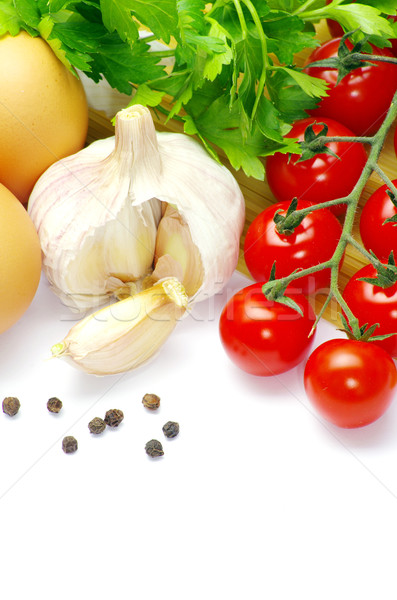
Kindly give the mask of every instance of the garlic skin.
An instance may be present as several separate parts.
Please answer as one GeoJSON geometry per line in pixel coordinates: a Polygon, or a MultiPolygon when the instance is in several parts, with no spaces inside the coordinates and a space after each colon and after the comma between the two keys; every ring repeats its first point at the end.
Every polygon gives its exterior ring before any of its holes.
{"type": "MultiPolygon", "coordinates": [[[[53,290],[59,295],[65,305],[78,310],[94,307],[106,302],[110,296],[126,282],[137,281],[150,271],[153,261],[158,224],[161,218],[161,202],[151,196],[144,202],[137,202],[131,182],[131,173],[135,168],[140,172],[149,170],[145,165],[146,157],[137,144],[132,149],[131,142],[138,120],[127,119],[120,130],[115,144],[93,144],[76,154],[61,160],[50,167],[37,182],[29,199],[28,210],[38,232],[42,249],[44,270],[53,290]]],[[[160,165],[150,161],[149,167],[156,173],[160,165]]],[[[157,143],[154,135],[151,143],[157,143]]]]}
{"type": "MultiPolygon", "coordinates": [[[[198,142],[183,134],[156,132],[149,109],[135,105],[119,112],[116,116],[115,136],[94,142],[85,149],[52,165],[36,183],[28,203],[28,211],[38,231],[43,253],[43,268],[52,287],[66,305],[81,310],[101,305],[125,283],[138,282],[151,273],[155,254],[157,230],[160,223],[163,203],[170,204],[177,211],[188,229],[193,246],[200,257],[201,281],[193,285],[194,291],[190,296],[191,301],[202,300],[220,291],[229,279],[237,265],[240,239],[245,218],[244,198],[234,177],[226,168],[212,159],[198,142]]],[[[171,272],[161,273],[159,268],[159,277],[176,275],[171,272]]]]}

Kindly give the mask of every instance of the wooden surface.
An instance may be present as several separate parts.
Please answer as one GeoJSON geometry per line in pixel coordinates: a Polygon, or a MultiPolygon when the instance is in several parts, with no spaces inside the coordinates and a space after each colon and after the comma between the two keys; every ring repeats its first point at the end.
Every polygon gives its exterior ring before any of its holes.
{"type": "MultiPolygon", "coordinates": [[[[275,201],[266,181],[260,181],[246,176],[241,170],[237,172],[233,169],[220,149],[219,154],[223,162],[231,171],[238,181],[246,202],[246,222],[241,240],[238,270],[249,276],[244,260],[242,249],[248,226],[259,213],[275,201]]],[[[90,117],[87,143],[115,134],[114,129],[105,113],[90,108],[90,117]]],[[[386,174],[392,179],[397,178],[397,159],[394,152],[393,139],[396,122],[386,140],[379,163],[386,174]]],[[[343,288],[349,278],[365,263],[359,252],[354,248],[348,245],[340,276],[340,287],[343,288]]],[[[359,240],[358,224],[361,208],[370,195],[384,182],[374,173],[367,183],[362,195],[358,209],[354,232],[355,238],[359,240]]],[[[165,124],[165,117],[152,111],[153,118],[158,131],[171,131],[179,133],[183,133],[183,125],[175,120],[165,124]]],[[[337,306],[331,302],[323,316],[331,322],[339,324],[337,306]]],[[[326,28],[323,23],[318,31],[320,39],[326,39],[328,34],[326,28]]],[[[323,302],[325,297],[321,296],[314,299],[317,311],[323,302]]],[[[303,53],[297,57],[297,64],[302,64],[308,53],[303,53]]]]}

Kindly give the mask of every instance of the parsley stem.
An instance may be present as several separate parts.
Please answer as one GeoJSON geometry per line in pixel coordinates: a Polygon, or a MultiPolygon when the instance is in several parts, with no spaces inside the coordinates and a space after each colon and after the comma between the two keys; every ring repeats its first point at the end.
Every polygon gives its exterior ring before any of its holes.
{"type": "Polygon", "coordinates": [[[161,51],[150,51],[150,55],[152,56],[156,56],[161,58],[164,57],[174,57],[175,55],[175,50],[171,49],[167,50],[161,51]]]}
{"type": "MultiPolygon", "coordinates": [[[[299,10],[299,16],[303,21],[308,22],[314,22],[316,23],[322,19],[331,18],[333,17],[329,13],[328,9],[331,7],[328,4],[327,6],[310,11],[310,10],[306,12],[302,9],[303,7],[299,10]]],[[[310,7],[310,2],[309,5],[310,7]]]]}
{"type": "MultiPolygon", "coordinates": [[[[167,110],[160,104],[159,104],[152,108],[155,112],[157,111],[167,116],[167,121],[171,112],[167,110]]],[[[183,118],[178,115],[174,114],[172,118],[177,121],[183,122],[183,118]]]]}
{"type": "Polygon", "coordinates": [[[240,4],[239,0],[233,0],[233,3],[236,9],[242,33],[243,38],[244,40],[247,38],[248,32],[247,26],[242,8],[241,4],[240,4]]]}
{"type": "Polygon", "coordinates": [[[295,16],[301,14],[313,4],[317,1],[315,0],[307,0],[307,1],[294,11],[291,14],[295,16]]]}
{"type": "MultiPolygon", "coordinates": [[[[166,82],[171,78],[175,78],[182,77],[191,73],[190,69],[183,69],[185,70],[174,71],[165,74],[160,77],[154,79],[148,80],[147,84],[155,88],[157,83],[166,82]]],[[[161,87],[158,87],[159,90],[161,90],[161,87]]]]}
{"type": "Polygon", "coordinates": [[[259,39],[261,44],[263,64],[257,88],[254,105],[251,114],[251,119],[253,120],[260,100],[263,94],[266,81],[268,61],[267,40],[258,14],[251,0],[243,0],[251,15],[254,22],[259,39]]]}
{"type": "Polygon", "coordinates": [[[145,43],[149,43],[153,41],[157,41],[157,37],[153,34],[145,36],[142,36],[141,40],[145,42],[145,43]]]}

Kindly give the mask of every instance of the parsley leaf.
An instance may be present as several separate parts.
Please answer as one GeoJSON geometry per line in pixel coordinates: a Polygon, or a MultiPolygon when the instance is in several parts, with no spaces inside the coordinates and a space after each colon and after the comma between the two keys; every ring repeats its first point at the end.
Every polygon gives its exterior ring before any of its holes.
{"type": "Polygon", "coordinates": [[[264,137],[258,127],[253,130],[248,140],[244,139],[241,124],[241,116],[244,111],[241,103],[238,99],[230,110],[227,96],[221,96],[208,106],[207,110],[200,115],[194,122],[197,130],[201,136],[224,151],[234,169],[243,169],[247,175],[260,179],[264,179],[264,165],[258,157],[266,153],[266,149],[264,137]]]}
{"type": "Polygon", "coordinates": [[[131,3],[126,0],[119,0],[115,2],[111,0],[101,0],[100,4],[102,13],[103,22],[109,32],[117,31],[122,41],[134,40],[138,39],[139,35],[137,24],[132,18],[132,14],[131,3]]]}
{"type": "MultiPolygon", "coordinates": [[[[178,23],[178,15],[176,7],[177,3],[173,0],[131,0],[127,3],[131,6],[134,15],[140,23],[152,31],[157,38],[162,40],[168,44],[172,35],[176,31],[178,23]]],[[[114,3],[114,0],[106,0],[112,3],[114,3]]]]}
{"type": "Polygon", "coordinates": [[[370,6],[364,3],[356,3],[340,4],[341,0],[334,0],[330,4],[321,9],[311,12],[304,12],[300,14],[301,18],[309,20],[313,18],[317,20],[319,16],[333,19],[339,22],[346,31],[352,31],[358,29],[364,34],[386,38],[393,37],[393,30],[390,22],[381,15],[381,10],[374,6],[370,6]]]}
{"type": "Polygon", "coordinates": [[[0,2],[0,35],[2,36],[8,33],[14,36],[18,34],[20,30],[24,23],[22,19],[18,13],[12,1],[13,0],[4,0],[0,2]]]}
{"type": "Polygon", "coordinates": [[[263,157],[278,152],[299,154],[301,150],[296,141],[286,137],[293,121],[307,116],[307,111],[316,107],[319,99],[327,93],[324,82],[308,75],[294,65],[296,52],[318,45],[313,24],[324,18],[335,18],[348,30],[360,29],[365,33],[355,32],[355,42],[369,36],[387,46],[396,29],[380,12],[395,14],[395,0],[361,0],[357,3],[334,0],[327,6],[324,0],[220,0],[208,4],[205,0],[42,0],[0,0],[0,35],[17,35],[22,28],[33,36],[39,35],[46,40],[60,60],[72,71],[80,70],[97,83],[104,77],[112,87],[127,95],[135,92],[131,102],[159,108],[167,117],[183,120],[185,133],[197,136],[212,155],[224,154],[235,169],[243,169],[248,176],[264,179],[263,157]],[[141,29],[150,30],[146,40],[138,34],[141,29]],[[151,47],[151,41],[157,41],[156,47],[151,47]]]}

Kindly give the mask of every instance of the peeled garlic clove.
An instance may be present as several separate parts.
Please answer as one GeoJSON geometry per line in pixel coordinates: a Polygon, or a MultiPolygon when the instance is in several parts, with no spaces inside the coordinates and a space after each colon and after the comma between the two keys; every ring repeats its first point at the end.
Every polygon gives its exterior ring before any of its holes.
{"type": "Polygon", "coordinates": [[[52,351],[53,357],[65,357],[76,366],[89,373],[100,375],[114,374],[136,368],[154,356],[174,329],[178,321],[186,311],[188,300],[184,287],[174,278],[168,278],[137,294],[106,307],[81,320],[70,331],[63,341],[53,346],[52,351]]]}
{"type": "Polygon", "coordinates": [[[152,277],[156,280],[169,276],[176,276],[182,283],[189,297],[194,296],[201,286],[204,279],[204,271],[199,250],[193,243],[188,225],[178,211],[173,206],[168,205],[160,222],[157,233],[155,252],[155,267],[152,277]]]}

